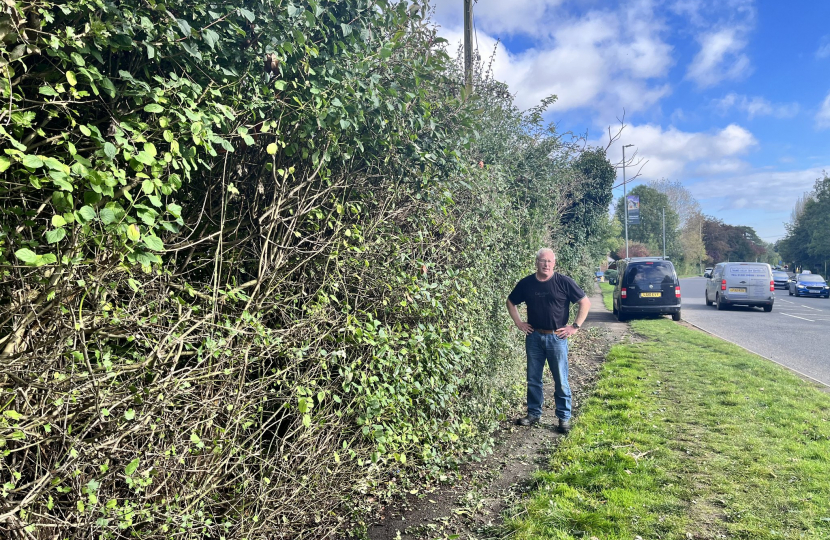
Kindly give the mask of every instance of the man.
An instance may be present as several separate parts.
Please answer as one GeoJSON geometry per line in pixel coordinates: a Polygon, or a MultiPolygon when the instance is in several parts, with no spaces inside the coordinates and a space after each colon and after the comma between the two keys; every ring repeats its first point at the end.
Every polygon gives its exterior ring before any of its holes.
{"type": "Polygon", "coordinates": [[[516,326],[526,335],[527,375],[527,416],[518,421],[519,425],[528,426],[538,423],[542,413],[543,396],[542,377],[546,360],[552,373],[555,383],[554,399],[559,433],[570,432],[571,422],[571,393],[568,381],[568,338],[577,332],[585,320],[590,308],[590,302],[582,289],[570,277],[554,272],[556,260],[554,252],[544,247],[536,253],[536,272],[520,280],[507,299],[507,309],[516,326]],[[571,325],[567,324],[571,302],[579,305],[575,322],[571,325]],[[523,323],[516,307],[522,303],[527,305],[528,321],[523,323]]]}

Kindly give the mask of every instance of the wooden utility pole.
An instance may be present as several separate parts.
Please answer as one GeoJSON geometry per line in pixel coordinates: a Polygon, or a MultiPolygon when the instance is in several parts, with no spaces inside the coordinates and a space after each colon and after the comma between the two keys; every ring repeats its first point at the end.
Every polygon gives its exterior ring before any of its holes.
{"type": "Polygon", "coordinates": [[[465,84],[466,92],[468,96],[472,94],[473,78],[473,66],[472,43],[472,6],[473,0],[464,0],[464,56],[465,78],[465,84]]]}

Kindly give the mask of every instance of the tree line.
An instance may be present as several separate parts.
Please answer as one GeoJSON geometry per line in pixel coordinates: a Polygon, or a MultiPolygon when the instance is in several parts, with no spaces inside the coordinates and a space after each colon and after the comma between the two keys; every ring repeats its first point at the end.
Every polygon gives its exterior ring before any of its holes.
{"type": "MultiPolygon", "coordinates": [[[[762,240],[752,227],[728,224],[721,220],[704,214],[697,200],[680,182],[661,179],[636,186],[628,192],[640,199],[640,223],[628,225],[629,247],[629,256],[661,256],[664,252],[664,211],[665,215],[665,255],[677,263],[680,273],[700,273],[704,266],[726,261],[760,261],[775,265],[779,259],[775,246],[762,240]]],[[[613,217],[615,234],[611,240],[612,254],[617,259],[625,257],[625,247],[623,229],[625,210],[622,196],[615,204],[613,217]]]]}
{"type": "Polygon", "coordinates": [[[778,242],[777,246],[783,259],[789,263],[794,268],[809,270],[826,276],[827,268],[827,262],[830,258],[830,191],[830,177],[826,175],[816,180],[813,190],[803,195],[797,202],[793,210],[791,220],[786,226],[787,235],[778,242]]]}

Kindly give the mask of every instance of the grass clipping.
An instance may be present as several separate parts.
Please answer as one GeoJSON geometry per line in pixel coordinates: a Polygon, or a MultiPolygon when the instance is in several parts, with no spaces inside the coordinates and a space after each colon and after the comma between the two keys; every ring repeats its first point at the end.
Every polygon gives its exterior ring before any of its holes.
{"type": "Polygon", "coordinates": [[[526,510],[509,524],[517,538],[600,538],[604,539],[665,538],[827,539],[830,532],[830,396],[774,364],[716,338],[662,320],[636,321],[632,327],[648,341],[613,347],[599,383],[573,431],[553,457],[550,472],[540,475],[538,488],[527,504],[526,510]]]}

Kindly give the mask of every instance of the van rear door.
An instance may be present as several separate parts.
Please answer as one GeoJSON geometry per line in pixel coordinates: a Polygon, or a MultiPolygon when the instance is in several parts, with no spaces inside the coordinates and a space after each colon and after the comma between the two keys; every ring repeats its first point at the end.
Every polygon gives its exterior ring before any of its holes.
{"type": "Polygon", "coordinates": [[[628,285],[628,300],[625,304],[630,306],[667,305],[676,305],[678,301],[675,290],[676,282],[676,277],[673,265],[669,262],[659,261],[631,263],[628,268],[626,281],[628,285]]]}
{"type": "Polygon", "coordinates": [[[748,300],[766,300],[769,296],[771,274],[769,266],[764,263],[736,263],[727,265],[727,283],[730,298],[745,298],[748,300]],[[739,291],[744,288],[744,292],[739,291]]]}

